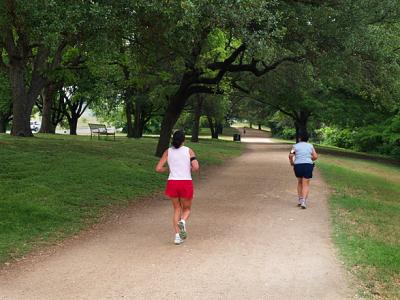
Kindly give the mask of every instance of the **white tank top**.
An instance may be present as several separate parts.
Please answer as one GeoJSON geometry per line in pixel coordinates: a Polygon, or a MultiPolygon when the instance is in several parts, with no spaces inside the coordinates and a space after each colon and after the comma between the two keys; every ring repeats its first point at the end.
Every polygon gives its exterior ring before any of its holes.
{"type": "Polygon", "coordinates": [[[191,164],[190,157],[189,148],[185,146],[181,146],[181,147],[177,149],[173,147],[168,149],[168,164],[170,172],[168,180],[192,180],[191,173],[191,164]]]}

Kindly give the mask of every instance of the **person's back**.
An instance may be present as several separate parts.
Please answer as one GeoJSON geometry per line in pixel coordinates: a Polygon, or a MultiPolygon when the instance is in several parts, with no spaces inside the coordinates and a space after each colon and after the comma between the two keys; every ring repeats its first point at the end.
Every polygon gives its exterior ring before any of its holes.
{"type": "Polygon", "coordinates": [[[295,158],[294,164],[313,164],[312,156],[314,149],[313,145],[307,142],[301,141],[296,144],[293,147],[295,158]]]}
{"type": "Polygon", "coordinates": [[[178,148],[170,147],[168,150],[168,164],[170,172],[168,180],[192,180],[191,173],[191,165],[189,148],[185,146],[182,146],[178,148]]]}

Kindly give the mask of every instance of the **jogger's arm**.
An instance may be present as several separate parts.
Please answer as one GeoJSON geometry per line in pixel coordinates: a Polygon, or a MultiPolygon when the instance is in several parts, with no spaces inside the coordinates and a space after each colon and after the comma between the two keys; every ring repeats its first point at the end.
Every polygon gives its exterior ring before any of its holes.
{"type": "Polygon", "coordinates": [[[163,154],[155,168],[156,172],[163,173],[168,171],[168,169],[165,165],[168,159],[168,150],[166,150],[163,154]]]}
{"type": "Polygon", "coordinates": [[[193,150],[191,149],[189,149],[191,164],[191,170],[194,171],[194,172],[199,170],[199,163],[193,150]]]}
{"type": "Polygon", "coordinates": [[[294,166],[292,165],[294,165],[295,149],[293,147],[289,154],[289,161],[290,165],[294,166]]]}

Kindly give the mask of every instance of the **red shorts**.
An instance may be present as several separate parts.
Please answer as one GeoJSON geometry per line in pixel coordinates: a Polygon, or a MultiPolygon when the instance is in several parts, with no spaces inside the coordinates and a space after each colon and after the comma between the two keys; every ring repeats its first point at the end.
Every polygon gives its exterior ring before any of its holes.
{"type": "Polygon", "coordinates": [[[167,183],[165,193],[168,197],[175,198],[179,198],[192,199],[193,197],[194,192],[192,180],[168,180],[167,183]]]}

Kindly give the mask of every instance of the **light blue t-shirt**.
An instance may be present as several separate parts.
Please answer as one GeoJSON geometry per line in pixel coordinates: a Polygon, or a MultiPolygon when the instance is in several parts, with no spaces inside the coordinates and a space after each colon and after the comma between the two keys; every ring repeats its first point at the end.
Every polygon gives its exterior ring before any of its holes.
{"type": "Polygon", "coordinates": [[[299,142],[293,146],[293,150],[295,151],[295,159],[294,164],[313,164],[312,157],[312,155],[314,148],[312,144],[305,142],[299,142]]]}

